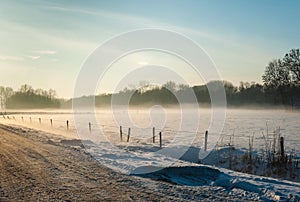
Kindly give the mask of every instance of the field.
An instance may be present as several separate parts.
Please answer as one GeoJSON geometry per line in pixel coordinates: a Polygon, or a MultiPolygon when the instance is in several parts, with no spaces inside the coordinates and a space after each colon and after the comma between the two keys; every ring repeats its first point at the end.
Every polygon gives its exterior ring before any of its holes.
{"type": "MultiPolygon", "coordinates": [[[[98,123],[92,121],[95,114],[79,113],[75,115],[68,111],[61,111],[19,112],[12,114],[8,113],[1,119],[1,123],[11,126],[2,126],[4,131],[10,131],[39,144],[54,145],[79,152],[79,156],[84,155],[89,156],[90,160],[94,162],[93,166],[104,168],[131,180],[139,180],[145,187],[142,193],[148,190],[151,183],[157,183],[161,186],[165,186],[164,197],[177,197],[190,200],[211,198],[210,193],[205,198],[203,190],[209,190],[211,194],[226,199],[242,194],[249,200],[274,200],[285,199],[293,201],[299,200],[300,192],[299,178],[290,179],[286,176],[271,176],[277,179],[245,174],[228,170],[228,154],[232,155],[232,162],[234,158],[240,151],[244,155],[249,153],[249,138],[254,135],[251,153],[252,157],[260,156],[266,147],[265,141],[272,143],[274,131],[280,127],[280,132],[285,140],[285,150],[288,155],[293,151],[295,163],[299,158],[299,137],[297,137],[299,114],[294,112],[259,110],[228,110],[223,132],[221,136],[209,132],[208,143],[208,149],[212,153],[205,159],[199,159],[199,151],[203,150],[204,131],[209,128],[210,111],[205,109],[199,119],[200,127],[197,133],[189,130],[189,126],[181,124],[179,113],[175,110],[171,110],[164,113],[159,108],[151,111],[143,110],[130,110],[130,123],[124,111],[117,110],[114,114],[107,110],[97,111],[96,116],[98,123]],[[195,137],[190,148],[183,138],[185,136],[195,137]],[[181,195],[182,190],[193,191],[199,195],[190,196],[181,195]],[[158,132],[162,132],[162,150],[159,144],[158,138],[158,132]],[[188,152],[178,160],[177,155],[182,151],[188,152]],[[153,143],[153,127],[155,127],[155,143],[153,143]],[[122,141],[120,137],[120,126],[122,126],[122,141]],[[129,126],[131,128],[129,139],[127,143],[129,126]],[[175,186],[176,190],[170,191],[170,186],[175,186]],[[287,178],[296,182],[283,180],[287,178]],[[197,163],[201,162],[206,164],[205,166],[197,163]],[[148,178],[156,180],[150,182],[148,178]],[[164,122],[159,117],[164,117],[164,122]],[[78,134],[73,126],[77,128],[78,134]],[[177,137],[181,137],[178,142],[177,137]],[[89,131],[89,122],[91,127],[89,131]]],[[[69,156],[62,153],[66,152],[57,150],[53,152],[63,154],[57,161],[63,163],[69,156]]],[[[39,151],[37,157],[46,156],[47,162],[57,160],[39,151]]],[[[70,165],[71,172],[77,172],[77,166],[70,165]]],[[[27,156],[35,156],[35,152],[30,152],[23,154],[27,156]]],[[[16,161],[23,161],[16,151],[16,161]]],[[[57,162],[52,162],[53,170],[57,168],[57,162]]],[[[39,172],[44,175],[45,166],[39,172]]],[[[80,159],[76,159],[77,165],[81,164],[80,159]]],[[[299,177],[299,168],[294,170],[299,177]]],[[[36,161],[36,167],[43,163],[36,161]]],[[[69,182],[72,186],[77,182],[69,182]]]]}

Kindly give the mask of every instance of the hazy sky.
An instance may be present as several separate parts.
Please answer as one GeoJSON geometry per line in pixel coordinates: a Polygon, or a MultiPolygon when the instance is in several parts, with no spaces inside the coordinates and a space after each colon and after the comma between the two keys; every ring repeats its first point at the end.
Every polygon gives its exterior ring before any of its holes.
{"type": "MultiPolygon", "coordinates": [[[[63,1],[24,0],[20,1],[15,0],[1,0],[0,5],[0,86],[10,86],[16,89],[21,85],[26,83],[31,85],[35,88],[56,89],[59,97],[72,97],[74,85],[82,64],[92,51],[108,39],[120,33],[142,28],[161,28],[175,31],[184,34],[198,43],[211,57],[217,66],[222,78],[238,85],[240,81],[252,81],[261,82],[261,76],[268,62],[273,59],[281,57],[292,48],[300,48],[300,28],[299,24],[300,14],[300,1],[285,0],[281,1],[271,0],[241,1],[235,0],[203,1],[199,0],[191,1],[172,0],[142,1],[77,1],[73,0],[63,1]]],[[[149,63],[141,55],[133,61],[137,64],[149,63]]],[[[102,87],[102,91],[112,91],[111,86],[102,87]]],[[[130,63],[123,60],[122,67],[130,63]]],[[[203,82],[201,81],[193,80],[194,84],[203,82]]],[[[114,72],[110,78],[114,80],[114,72]]]]}

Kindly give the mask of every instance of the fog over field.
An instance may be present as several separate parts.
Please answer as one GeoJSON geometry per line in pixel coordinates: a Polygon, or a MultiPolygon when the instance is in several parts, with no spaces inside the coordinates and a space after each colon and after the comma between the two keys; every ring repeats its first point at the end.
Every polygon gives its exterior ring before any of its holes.
{"type": "MultiPolygon", "coordinates": [[[[199,116],[199,129],[192,131],[188,126],[195,120],[190,120],[188,116],[182,118],[182,113],[186,112],[194,115],[194,110],[186,106],[179,110],[179,106],[169,107],[154,106],[150,108],[138,106],[130,107],[129,111],[125,106],[112,110],[109,108],[96,108],[95,115],[98,122],[92,123],[93,127],[98,124],[97,129],[115,128],[115,131],[109,131],[113,134],[108,134],[104,131],[106,135],[118,134],[118,127],[122,126],[126,128],[132,127],[132,137],[146,139],[151,137],[151,131],[152,127],[156,127],[159,131],[171,131],[165,133],[166,141],[171,141],[173,136],[175,136],[177,131],[186,131],[189,133],[197,133],[198,144],[203,146],[203,139],[205,130],[209,129],[211,122],[212,109],[208,108],[200,108],[197,113],[199,116]],[[188,120],[181,120],[186,117],[188,120]]],[[[297,123],[300,117],[299,111],[287,111],[283,109],[238,109],[230,108],[225,110],[226,114],[226,118],[224,124],[223,129],[218,140],[228,144],[230,135],[234,137],[233,140],[236,146],[244,147],[248,147],[248,140],[249,136],[254,136],[256,141],[255,146],[257,150],[265,144],[261,141],[264,135],[271,136],[276,129],[280,128],[281,134],[286,138],[286,145],[289,150],[295,149],[299,152],[299,144],[300,140],[298,135],[299,127],[297,123]]],[[[73,110],[47,110],[43,109],[39,110],[20,110],[16,111],[7,111],[8,114],[11,113],[9,122],[13,123],[12,115],[16,118],[15,124],[22,124],[26,126],[46,129],[51,131],[58,128],[62,133],[66,128],[66,121],[69,120],[70,124],[70,131],[68,131],[68,135],[76,136],[73,110]],[[50,126],[50,119],[53,119],[53,130],[50,126]],[[42,121],[42,124],[39,124],[39,117],[42,121]]],[[[82,131],[86,130],[88,133],[88,124],[93,118],[89,111],[83,110],[77,114],[80,120],[76,126],[78,130],[82,131]]]]}

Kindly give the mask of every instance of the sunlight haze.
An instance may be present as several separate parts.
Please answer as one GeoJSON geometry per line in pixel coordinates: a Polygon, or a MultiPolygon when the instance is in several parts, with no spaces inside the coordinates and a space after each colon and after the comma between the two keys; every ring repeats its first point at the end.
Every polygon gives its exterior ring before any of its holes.
{"type": "MultiPolygon", "coordinates": [[[[72,97],[74,84],[81,67],[85,60],[93,50],[109,39],[121,33],[137,29],[148,28],[161,28],[177,32],[190,38],[200,45],[211,57],[215,63],[223,79],[238,85],[240,81],[253,81],[261,83],[261,76],[268,62],[274,58],[279,57],[292,48],[299,47],[300,37],[300,29],[297,20],[300,16],[299,11],[300,1],[219,1],[215,2],[207,1],[83,1],[47,1],[29,0],[19,1],[13,0],[0,2],[0,71],[0,86],[12,86],[15,90],[25,83],[35,87],[45,89],[54,88],[57,92],[59,97],[72,97]]],[[[147,60],[137,59],[137,65],[151,64],[147,60]]],[[[111,89],[104,87],[103,91],[111,92],[111,89]]],[[[202,84],[200,80],[192,83],[202,84]]]]}

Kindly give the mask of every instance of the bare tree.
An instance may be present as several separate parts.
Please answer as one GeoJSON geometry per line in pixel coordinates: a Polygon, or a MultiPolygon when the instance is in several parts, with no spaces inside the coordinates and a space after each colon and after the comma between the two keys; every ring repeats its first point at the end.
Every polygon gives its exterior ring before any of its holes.
{"type": "Polygon", "coordinates": [[[163,85],[163,87],[169,90],[169,91],[175,93],[173,92],[177,91],[177,84],[176,83],[172,81],[169,81],[163,85]]]}
{"type": "Polygon", "coordinates": [[[279,92],[281,97],[282,103],[283,104],[285,104],[286,96],[287,95],[286,90],[291,84],[291,78],[289,70],[286,67],[283,62],[279,59],[278,60],[274,60],[270,62],[266,68],[265,72],[262,77],[264,84],[267,89],[271,89],[279,92]]]}
{"type": "Polygon", "coordinates": [[[1,86],[0,87],[0,108],[3,109],[4,109],[4,103],[5,105],[4,100],[4,92],[5,88],[1,86]]]}
{"type": "Polygon", "coordinates": [[[10,96],[11,97],[14,94],[13,89],[9,87],[0,87],[0,106],[3,110],[5,108],[6,102],[10,96]]]}
{"type": "Polygon", "coordinates": [[[273,88],[278,89],[289,85],[291,81],[291,79],[289,71],[280,59],[276,60],[274,60],[269,63],[265,70],[265,72],[262,77],[262,79],[266,87],[273,88]]]}
{"type": "Polygon", "coordinates": [[[34,91],[32,87],[32,86],[25,84],[21,86],[19,91],[22,93],[26,93],[33,92],[34,91]]]}
{"type": "Polygon", "coordinates": [[[56,95],[57,95],[55,90],[53,89],[49,89],[48,92],[49,98],[52,99],[56,97],[56,95]]]}
{"type": "Polygon", "coordinates": [[[141,93],[146,92],[150,86],[150,82],[148,81],[143,80],[145,81],[140,81],[139,83],[139,87],[138,88],[141,93]]]}
{"type": "Polygon", "coordinates": [[[299,49],[293,49],[288,53],[287,53],[283,59],[284,66],[292,73],[292,78],[294,83],[296,84],[300,84],[300,53],[299,49]]]}
{"type": "Polygon", "coordinates": [[[44,90],[40,88],[38,88],[34,90],[34,93],[38,95],[43,95],[44,94],[44,90]]]}

